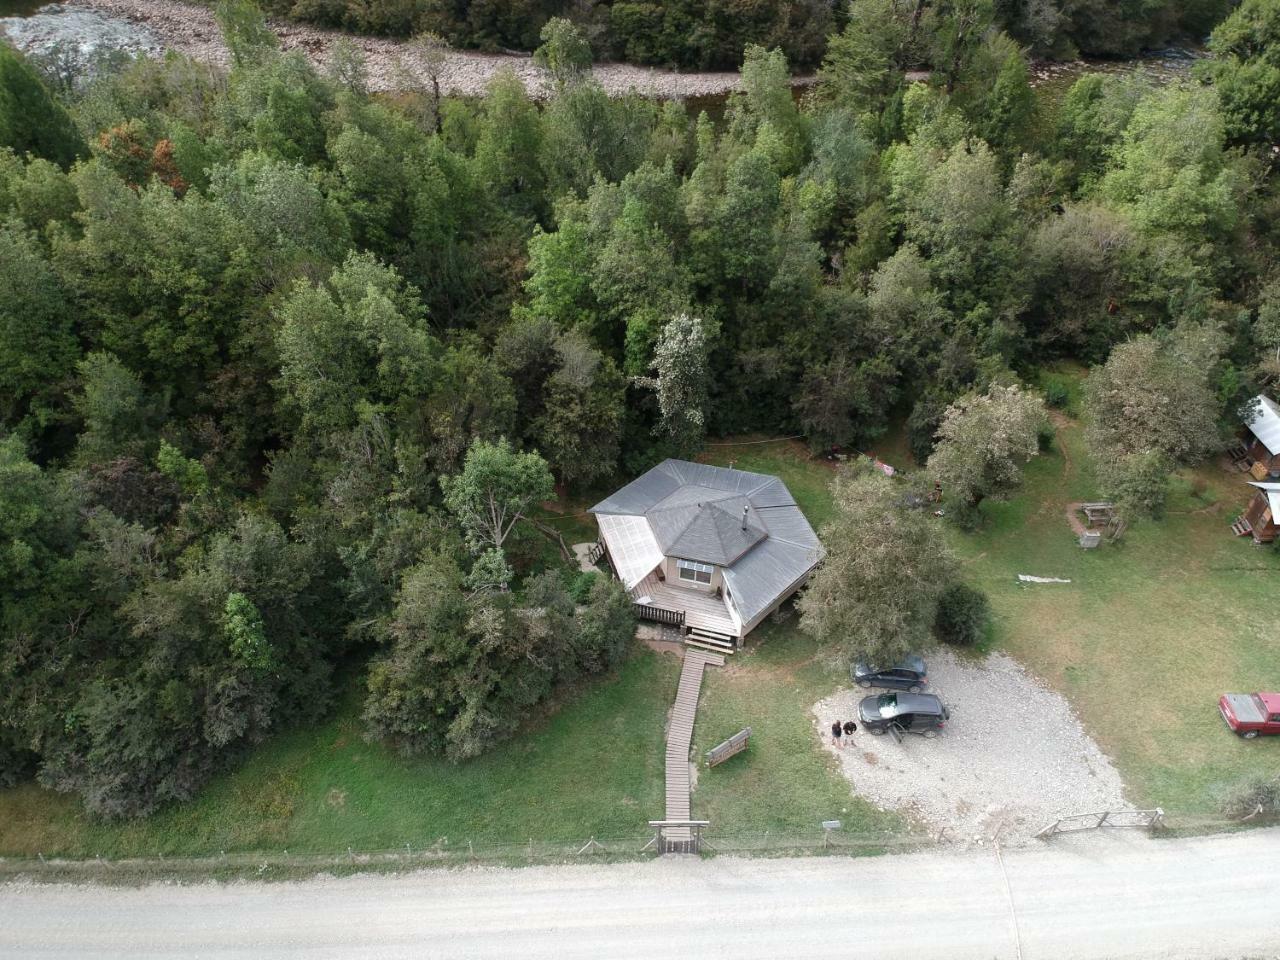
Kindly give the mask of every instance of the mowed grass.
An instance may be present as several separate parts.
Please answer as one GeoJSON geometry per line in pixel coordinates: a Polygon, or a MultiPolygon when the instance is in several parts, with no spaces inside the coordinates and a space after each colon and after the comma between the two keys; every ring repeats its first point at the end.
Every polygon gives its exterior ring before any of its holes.
{"type": "MultiPolygon", "coordinates": [[[[1057,436],[1053,449],[1030,462],[1023,489],[1009,502],[984,504],[985,524],[973,534],[946,528],[966,580],[990,595],[995,621],[986,648],[1007,651],[1069,698],[1088,731],[1117,764],[1133,802],[1191,815],[1213,814],[1221,789],[1251,775],[1280,775],[1280,738],[1243,742],[1228,732],[1215,707],[1221,692],[1280,688],[1280,553],[1233,536],[1228,525],[1254,493],[1245,476],[1210,463],[1175,477],[1165,517],[1132,525],[1121,542],[1087,552],[1078,546],[1065,517],[1067,503],[1100,498],[1081,423],[1056,412],[1057,436]],[[1021,584],[1017,574],[1066,578],[1071,584],[1021,584]]],[[[816,528],[830,516],[830,463],[810,459],[802,445],[792,442],[711,448],[708,461],[781,475],[816,528]]],[[[1068,410],[1079,410],[1083,368],[1063,365],[1051,374],[1068,387],[1068,410]]],[[[885,438],[872,453],[900,467],[908,466],[900,434],[885,438]]],[[[717,700],[703,697],[708,719],[717,717],[717,700]]],[[[724,816],[735,816],[726,790],[724,816]]],[[[714,807],[718,800],[711,786],[705,801],[714,807]]],[[[827,693],[841,677],[829,679],[827,693]]],[[[763,645],[760,656],[774,655],[763,645]]]]}
{"type": "Polygon", "coordinates": [[[123,857],[269,851],[320,853],[426,847],[444,838],[452,845],[566,841],[643,836],[647,821],[662,814],[664,723],[678,675],[678,660],[639,647],[616,674],[564,694],[565,706],[479,759],[458,765],[437,759],[407,759],[363,740],[358,683],[333,718],[319,726],[282,734],[255,751],[241,768],[219,777],[190,803],[173,805],[148,819],[121,824],[97,824],[83,814],[77,800],[28,785],[0,792],[0,854],[123,857]]]}
{"type": "Polygon", "coordinates": [[[1188,814],[1212,813],[1219,788],[1254,773],[1280,774],[1280,741],[1241,741],[1228,733],[1215,707],[1222,691],[1280,688],[1280,615],[1276,602],[1280,560],[1276,552],[1233,537],[1228,525],[1253,493],[1242,474],[1227,473],[1214,463],[1175,479],[1166,518],[1132,525],[1120,543],[1088,551],[1078,547],[1065,519],[1065,504],[1098,497],[1082,431],[1076,422],[1060,421],[1058,449],[1032,462],[1023,494],[1011,502],[986,506],[986,527],[974,535],[952,534],[969,581],[989,593],[995,613],[992,645],[1008,651],[1069,697],[1090,732],[1119,766],[1133,802],[1188,814]],[[1019,584],[1017,574],[1070,578],[1071,584],[1019,584]]]}
{"type": "Polygon", "coordinates": [[[832,759],[822,749],[810,709],[815,702],[831,694],[844,678],[828,653],[798,630],[794,611],[781,624],[767,621],[753,634],[746,650],[729,658],[724,668],[707,668],[693,739],[695,760],[700,764],[692,805],[693,816],[711,821],[714,833],[746,838],[820,838],[822,821],[841,820],[845,833],[890,835],[906,831],[903,821],[855,797],[832,759]],[[702,761],[706,751],[749,725],[753,731],[748,749],[709,770],[702,761]]]}

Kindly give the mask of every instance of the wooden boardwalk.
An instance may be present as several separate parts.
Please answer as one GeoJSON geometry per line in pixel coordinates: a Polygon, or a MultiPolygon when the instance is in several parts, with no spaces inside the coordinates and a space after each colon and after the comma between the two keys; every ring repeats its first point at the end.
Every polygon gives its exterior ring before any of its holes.
{"type": "MultiPolygon", "coordinates": [[[[666,820],[690,820],[690,754],[691,740],[704,670],[707,665],[722,666],[725,660],[722,655],[686,648],[681,675],[668,729],[666,756],[666,820]]],[[[672,828],[665,832],[669,840],[689,840],[689,828],[672,828]]]]}

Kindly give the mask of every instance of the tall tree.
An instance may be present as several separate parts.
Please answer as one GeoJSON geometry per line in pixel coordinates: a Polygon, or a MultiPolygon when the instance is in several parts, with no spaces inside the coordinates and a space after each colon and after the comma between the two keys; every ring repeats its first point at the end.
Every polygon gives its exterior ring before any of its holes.
{"type": "Polygon", "coordinates": [[[985,498],[1005,497],[1021,483],[1023,465],[1037,454],[1039,433],[1048,423],[1042,398],[1025,391],[1017,385],[1005,386],[993,384],[984,395],[971,394],[960,398],[947,409],[938,431],[938,442],[927,464],[928,471],[943,487],[944,493],[969,516],[985,498]]]}
{"type": "Polygon", "coordinates": [[[459,474],[440,478],[446,506],[455,514],[463,528],[469,544],[478,552],[488,547],[500,550],[517,523],[525,519],[534,505],[553,496],[553,479],[545,461],[535,452],[516,451],[506,439],[494,443],[479,441],[473,444],[459,474]]]}
{"type": "Polygon", "coordinates": [[[1221,343],[1218,331],[1188,322],[1175,330],[1140,337],[1116,347],[1104,365],[1094,368],[1085,384],[1085,412],[1088,420],[1087,435],[1098,464],[1101,484],[1131,516],[1157,514],[1162,508],[1169,474],[1176,466],[1193,464],[1220,446],[1221,436],[1218,421],[1222,406],[1216,390],[1221,343]]]}
{"type": "Polygon", "coordinates": [[[879,665],[892,665],[908,654],[916,653],[930,645],[938,598],[952,577],[954,563],[943,538],[941,529],[926,512],[904,507],[904,493],[899,484],[867,465],[842,472],[833,485],[835,515],[820,531],[828,553],[799,600],[802,629],[851,658],[879,665]]]}
{"type": "Polygon", "coordinates": [[[9,147],[19,154],[29,153],[53,162],[65,168],[88,152],[67,111],[55,100],[38,75],[19,53],[6,42],[0,41],[0,147],[9,147]]]}
{"type": "Polygon", "coordinates": [[[692,452],[699,446],[705,434],[707,401],[711,390],[711,374],[709,360],[710,343],[716,332],[714,325],[709,325],[699,318],[681,315],[669,321],[659,338],[654,354],[654,376],[637,379],[637,383],[656,391],[661,419],[656,430],[673,442],[681,451],[692,452]]]}

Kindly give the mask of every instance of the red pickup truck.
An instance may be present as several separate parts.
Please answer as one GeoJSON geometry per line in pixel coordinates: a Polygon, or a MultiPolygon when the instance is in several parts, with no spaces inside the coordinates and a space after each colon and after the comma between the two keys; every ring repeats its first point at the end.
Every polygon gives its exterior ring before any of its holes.
{"type": "Polygon", "coordinates": [[[1244,739],[1252,739],[1262,734],[1280,734],[1280,693],[1259,692],[1250,694],[1228,693],[1220,698],[1219,709],[1228,727],[1244,739]]]}

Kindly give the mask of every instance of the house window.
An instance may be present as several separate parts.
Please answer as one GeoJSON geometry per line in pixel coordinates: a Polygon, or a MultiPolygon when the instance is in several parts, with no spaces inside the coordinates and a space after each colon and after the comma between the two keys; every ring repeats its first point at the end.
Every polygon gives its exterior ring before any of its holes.
{"type": "Polygon", "coordinates": [[[713,566],[692,561],[677,559],[678,576],[682,580],[708,585],[712,582],[713,566]]]}

